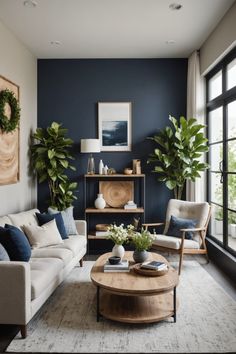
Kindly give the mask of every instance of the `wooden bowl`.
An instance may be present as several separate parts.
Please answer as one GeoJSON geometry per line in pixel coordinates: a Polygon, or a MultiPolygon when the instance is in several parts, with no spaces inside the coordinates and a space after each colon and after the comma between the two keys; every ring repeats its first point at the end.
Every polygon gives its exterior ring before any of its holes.
{"type": "Polygon", "coordinates": [[[108,258],[110,264],[113,265],[119,264],[121,260],[121,257],[116,256],[112,256],[108,258]]]}
{"type": "Polygon", "coordinates": [[[107,229],[109,225],[110,224],[96,224],[96,230],[99,231],[107,231],[107,229]]]}
{"type": "Polygon", "coordinates": [[[128,168],[125,168],[124,170],[124,174],[129,175],[131,175],[133,172],[133,170],[128,168]]]}

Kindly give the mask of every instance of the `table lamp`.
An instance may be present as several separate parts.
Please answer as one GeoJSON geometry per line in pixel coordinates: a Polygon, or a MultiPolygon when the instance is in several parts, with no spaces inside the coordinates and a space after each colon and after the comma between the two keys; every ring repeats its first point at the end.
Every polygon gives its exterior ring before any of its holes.
{"type": "Polygon", "coordinates": [[[100,147],[100,140],[98,139],[81,139],[81,153],[90,153],[90,155],[88,159],[87,174],[95,174],[95,166],[94,159],[92,155],[92,153],[97,153],[101,152],[100,147]]]}

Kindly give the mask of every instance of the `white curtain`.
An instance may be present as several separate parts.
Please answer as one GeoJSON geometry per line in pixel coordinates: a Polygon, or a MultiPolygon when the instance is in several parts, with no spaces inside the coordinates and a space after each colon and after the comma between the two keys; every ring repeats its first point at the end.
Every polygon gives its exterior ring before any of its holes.
{"type": "MultiPolygon", "coordinates": [[[[187,118],[196,118],[199,124],[205,124],[205,120],[204,95],[204,80],[200,73],[199,51],[194,51],[190,56],[188,60],[188,65],[187,88],[187,118]]],[[[197,178],[195,182],[187,181],[186,188],[186,200],[200,202],[206,200],[206,172],[201,173],[201,177],[197,178]]]]}

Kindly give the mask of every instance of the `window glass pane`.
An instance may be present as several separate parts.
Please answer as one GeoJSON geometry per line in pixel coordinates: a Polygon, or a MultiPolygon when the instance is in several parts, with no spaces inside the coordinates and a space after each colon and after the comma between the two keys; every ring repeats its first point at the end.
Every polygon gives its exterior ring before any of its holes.
{"type": "MultiPolygon", "coordinates": [[[[209,157],[210,157],[209,161],[210,165],[210,170],[213,171],[220,171],[220,162],[222,161],[223,157],[223,144],[221,143],[217,144],[211,145],[209,147],[209,153],[210,153],[209,157]]],[[[222,169],[222,166],[221,167],[222,169]]]]}
{"type": "Polygon", "coordinates": [[[209,141],[210,143],[220,141],[224,140],[223,139],[223,112],[222,107],[220,107],[210,112],[209,113],[209,141]]]}
{"type": "Polygon", "coordinates": [[[236,140],[231,140],[233,141],[228,141],[228,171],[231,172],[236,172],[236,140]]]}
{"type": "Polygon", "coordinates": [[[236,213],[229,211],[228,212],[228,246],[233,249],[236,250],[236,213]]]}
{"type": "Polygon", "coordinates": [[[209,100],[211,100],[218,96],[222,93],[222,71],[219,71],[217,74],[212,77],[209,81],[209,100]]]}
{"type": "Polygon", "coordinates": [[[236,175],[234,174],[229,174],[228,177],[228,207],[236,211],[236,175]]]}
{"type": "Polygon", "coordinates": [[[220,183],[221,178],[221,174],[219,173],[211,173],[210,175],[210,179],[211,189],[210,187],[211,195],[211,201],[221,205],[223,204],[223,185],[224,184],[220,183]]]}
{"type": "Polygon", "coordinates": [[[226,69],[227,75],[227,90],[232,88],[232,87],[236,86],[236,57],[231,63],[227,65],[227,71],[226,69]]]}
{"type": "Polygon", "coordinates": [[[210,226],[211,227],[210,230],[212,236],[213,236],[222,242],[223,240],[223,208],[218,206],[214,206],[212,212],[212,216],[210,226]]]}
{"type": "Polygon", "coordinates": [[[228,104],[227,108],[228,122],[228,135],[227,133],[228,138],[236,138],[236,101],[234,101],[229,104],[228,104]]]}

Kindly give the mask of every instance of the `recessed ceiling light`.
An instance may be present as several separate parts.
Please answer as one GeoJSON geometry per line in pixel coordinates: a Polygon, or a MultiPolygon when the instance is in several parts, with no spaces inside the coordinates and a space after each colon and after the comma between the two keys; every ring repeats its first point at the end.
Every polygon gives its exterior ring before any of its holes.
{"type": "Polygon", "coordinates": [[[53,41],[51,41],[50,44],[56,46],[62,45],[61,44],[61,42],[57,40],[53,41]]]}
{"type": "Polygon", "coordinates": [[[24,6],[33,8],[37,6],[37,2],[34,0],[25,0],[23,3],[24,6]]]}
{"type": "Polygon", "coordinates": [[[169,5],[169,8],[172,10],[179,10],[184,6],[178,3],[173,3],[169,5]]]}
{"type": "Polygon", "coordinates": [[[175,44],[175,40],[171,39],[172,40],[168,40],[165,42],[167,45],[171,45],[175,44]]]}

